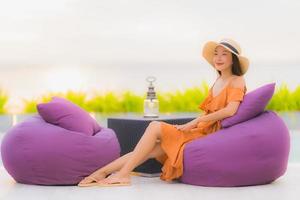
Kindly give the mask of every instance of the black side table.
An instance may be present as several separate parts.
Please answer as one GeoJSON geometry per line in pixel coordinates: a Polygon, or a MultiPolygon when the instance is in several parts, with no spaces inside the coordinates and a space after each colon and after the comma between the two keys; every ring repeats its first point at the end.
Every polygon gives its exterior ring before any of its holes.
{"type": "MultiPolygon", "coordinates": [[[[145,118],[142,116],[132,115],[123,116],[113,117],[107,118],[107,127],[113,129],[115,132],[119,141],[121,148],[121,156],[129,152],[133,151],[136,145],[142,136],[148,125],[152,121],[163,121],[172,124],[183,124],[192,120],[197,116],[188,116],[166,115],[162,115],[157,118],[145,118]]],[[[156,174],[161,172],[161,167],[163,166],[159,162],[154,159],[150,159],[141,165],[135,168],[134,171],[137,172],[149,174],[156,174]]]]}

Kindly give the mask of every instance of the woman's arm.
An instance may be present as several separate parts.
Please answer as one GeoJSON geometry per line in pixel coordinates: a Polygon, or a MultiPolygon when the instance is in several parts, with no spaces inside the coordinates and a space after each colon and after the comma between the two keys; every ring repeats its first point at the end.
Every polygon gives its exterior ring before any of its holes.
{"type": "Polygon", "coordinates": [[[223,108],[217,111],[204,115],[200,116],[195,119],[198,122],[196,123],[203,121],[203,122],[212,121],[216,121],[221,120],[228,117],[232,116],[235,113],[228,107],[224,107],[226,108],[223,108]]]}
{"type": "Polygon", "coordinates": [[[205,115],[203,114],[200,116],[199,116],[192,120],[184,124],[180,125],[173,125],[179,130],[187,130],[197,127],[198,121],[199,123],[199,118],[203,115],[205,115]]]}
{"type": "Polygon", "coordinates": [[[204,114],[199,116],[193,120],[185,124],[181,125],[175,125],[176,128],[183,131],[187,131],[193,128],[197,127],[197,125],[199,122],[214,121],[220,120],[233,115],[233,112],[227,107],[224,108],[209,114],[204,114]]]}
{"type": "MultiPolygon", "coordinates": [[[[216,121],[221,120],[228,117],[233,116],[237,111],[240,104],[240,101],[230,101],[224,108],[209,114],[202,116],[198,117],[198,122],[203,121],[203,122],[210,121],[216,121]]],[[[245,86],[245,81],[243,77],[242,76],[237,78],[236,78],[231,82],[231,86],[234,88],[238,88],[243,89],[245,86]]]]}
{"type": "MultiPolygon", "coordinates": [[[[228,117],[233,116],[237,111],[240,104],[240,101],[231,101],[223,108],[217,111],[213,112],[209,114],[204,114],[187,123],[182,125],[183,126],[191,128],[192,126],[192,128],[196,127],[199,122],[216,121],[221,120],[228,117]]],[[[230,86],[235,88],[239,88],[244,89],[245,85],[245,81],[243,77],[242,76],[237,78],[236,78],[232,81],[230,86]]]]}

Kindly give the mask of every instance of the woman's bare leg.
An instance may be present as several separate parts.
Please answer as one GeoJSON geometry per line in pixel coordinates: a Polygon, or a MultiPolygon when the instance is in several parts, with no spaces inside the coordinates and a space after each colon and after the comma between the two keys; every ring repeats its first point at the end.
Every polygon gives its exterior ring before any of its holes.
{"type": "MultiPolygon", "coordinates": [[[[96,171],[96,172],[103,173],[106,175],[108,175],[114,172],[119,171],[130,158],[132,156],[133,152],[129,152],[118,159],[112,162],[96,171]]],[[[155,147],[152,150],[152,151],[141,160],[140,161],[137,166],[140,165],[146,161],[151,158],[154,158],[163,154],[164,152],[161,148],[160,143],[156,143],[155,147]]]]}
{"type": "MultiPolygon", "coordinates": [[[[145,132],[133,151],[131,155],[126,162],[117,173],[114,177],[113,179],[117,182],[121,180],[128,181],[129,181],[130,177],[130,172],[142,162],[144,161],[145,157],[151,153],[156,144],[156,141],[161,138],[160,122],[156,121],[152,121],[147,128],[145,132]]],[[[110,177],[106,178],[108,179],[104,179],[104,182],[109,183],[113,183],[114,181],[113,180],[109,180],[110,177]]]]}
{"type": "MultiPolygon", "coordinates": [[[[103,179],[108,175],[121,169],[131,156],[133,152],[130,152],[115,160],[101,168],[97,170],[87,177],[93,176],[91,177],[93,177],[98,180],[102,180],[103,179]]],[[[143,159],[137,164],[139,165],[143,163],[148,160],[148,159],[157,157],[163,155],[164,153],[160,145],[160,142],[157,142],[155,146],[150,153],[151,154],[146,155],[144,159],[143,159]]],[[[93,180],[87,178],[83,179],[80,183],[86,184],[87,183],[93,182],[93,180]]]]}
{"type": "Polygon", "coordinates": [[[128,159],[132,152],[130,152],[120,157],[109,163],[103,167],[99,169],[98,169],[91,174],[80,181],[80,184],[84,184],[93,182],[95,178],[97,180],[101,180],[103,179],[108,175],[116,170],[120,169],[122,166],[128,159]],[[93,177],[93,179],[90,179],[90,177],[93,177]]]}

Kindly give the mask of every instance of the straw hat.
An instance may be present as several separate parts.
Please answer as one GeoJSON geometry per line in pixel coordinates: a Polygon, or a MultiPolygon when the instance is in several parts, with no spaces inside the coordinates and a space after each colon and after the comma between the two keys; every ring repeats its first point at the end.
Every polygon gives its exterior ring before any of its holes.
{"type": "Polygon", "coordinates": [[[239,60],[242,72],[242,74],[245,74],[248,69],[249,65],[249,60],[245,57],[241,55],[242,51],[239,44],[231,39],[222,39],[220,42],[210,41],[205,44],[203,48],[202,54],[205,59],[213,66],[213,59],[215,48],[220,45],[227,49],[227,50],[231,52],[237,56],[239,60]]]}

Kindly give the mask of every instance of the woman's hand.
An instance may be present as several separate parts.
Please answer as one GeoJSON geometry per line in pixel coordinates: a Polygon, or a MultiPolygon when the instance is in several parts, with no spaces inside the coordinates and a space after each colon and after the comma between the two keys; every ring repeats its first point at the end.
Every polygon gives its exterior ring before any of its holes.
{"type": "Polygon", "coordinates": [[[181,131],[189,131],[191,129],[196,127],[197,125],[197,121],[193,121],[195,120],[191,121],[185,124],[179,125],[175,124],[177,125],[173,125],[176,126],[174,127],[181,131]]]}
{"type": "Polygon", "coordinates": [[[179,125],[175,124],[177,125],[174,125],[174,127],[181,131],[188,131],[192,129],[197,127],[198,123],[202,121],[202,117],[206,114],[204,114],[199,116],[198,117],[191,121],[185,124],[179,125]]]}

